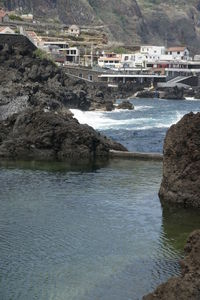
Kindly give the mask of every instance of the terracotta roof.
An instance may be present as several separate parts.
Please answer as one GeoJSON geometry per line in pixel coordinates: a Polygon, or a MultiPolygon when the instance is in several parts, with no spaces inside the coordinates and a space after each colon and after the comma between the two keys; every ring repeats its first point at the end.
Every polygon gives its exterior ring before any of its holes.
{"type": "Polygon", "coordinates": [[[7,27],[0,27],[0,32],[4,31],[6,28],[7,27]]]}
{"type": "Polygon", "coordinates": [[[187,48],[183,46],[179,46],[177,47],[170,47],[166,50],[169,51],[174,52],[183,51],[187,48]]]}

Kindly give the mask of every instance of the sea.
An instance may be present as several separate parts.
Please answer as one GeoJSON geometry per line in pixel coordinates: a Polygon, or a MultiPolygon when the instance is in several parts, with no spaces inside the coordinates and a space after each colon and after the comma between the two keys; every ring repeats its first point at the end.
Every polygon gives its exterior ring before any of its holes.
{"type": "MultiPolygon", "coordinates": [[[[157,161],[115,159],[107,161],[96,161],[86,165],[78,162],[74,165],[62,162],[28,162],[24,161],[12,162],[0,161],[0,300],[141,300],[142,296],[152,291],[158,285],[172,276],[180,274],[179,260],[183,257],[183,247],[189,233],[194,229],[200,228],[200,219],[197,211],[171,208],[162,209],[158,196],[158,192],[162,176],[162,163],[157,161]]],[[[125,145],[131,151],[154,152],[161,153],[166,132],[170,126],[180,120],[183,115],[191,111],[198,112],[200,108],[200,101],[178,101],[151,99],[133,99],[134,111],[116,110],[112,112],[84,112],[73,110],[74,116],[82,123],[87,123],[102,133],[125,145]]]]}

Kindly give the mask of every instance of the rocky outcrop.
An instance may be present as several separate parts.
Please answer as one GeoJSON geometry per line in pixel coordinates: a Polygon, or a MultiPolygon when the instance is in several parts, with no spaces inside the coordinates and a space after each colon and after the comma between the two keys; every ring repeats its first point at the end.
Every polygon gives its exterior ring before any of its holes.
{"type": "Polygon", "coordinates": [[[17,113],[21,111],[26,107],[37,107],[38,105],[49,108],[53,110],[64,108],[75,108],[83,110],[92,110],[96,109],[109,110],[113,110],[112,90],[101,87],[99,87],[83,81],[71,78],[65,74],[64,70],[60,69],[47,59],[40,59],[28,45],[22,47],[19,45],[13,47],[5,43],[2,45],[0,40],[0,79],[1,83],[0,88],[0,120],[5,118],[14,113],[17,113]]]}
{"type": "Polygon", "coordinates": [[[193,113],[189,113],[182,118],[178,123],[172,126],[168,131],[165,139],[164,146],[163,173],[163,177],[159,193],[160,198],[163,205],[168,203],[176,205],[180,205],[186,207],[191,207],[200,208],[200,113],[195,114],[193,113]]]}
{"type": "Polygon", "coordinates": [[[185,257],[180,263],[182,273],[179,277],[174,277],[170,279],[165,283],[161,285],[152,293],[148,295],[143,297],[143,300],[178,300],[176,299],[185,300],[200,300],[200,288],[199,290],[200,284],[200,230],[193,232],[189,237],[185,247],[185,257]]]}
{"type": "Polygon", "coordinates": [[[82,81],[69,78],[62,69],[60,69],[47,59],[40,59],[29,46],[25,46],[6,44],[2,45],[0,40],[0,79],[1,83],[0,90],[0,159],[20,159],[24,160],[28,159],[41,160],[63,160],[92,159],[98,157],[108,157],[110,149],[126,151],[123,146],[108,139],[102,136],[89,126],[80,124],[73,117],[68,108],[77,108],[83,110],[94,109],[97,105],[99,109],[112,110],[113,102],[109,99],[107,102],[106,93],[101,92],[94,86],[90,86],[86,83],[82,81]]]}
{"type": "Polygon", "coordinates": [[[127,101],[122,101],[117,107],[117,109],[124,109],[133,110],[134,108],[133,104],[131,102],[127,101]]]}
{"type": "Polygon", "coordinates": [[[182,88],[178,88],[176,85],[175,87],[169,88],[164,89],[164,93],[162,93],[162,97],[163,99],[174,100],[184,100],[184,89],[182,88]]]}
{"type": "Polygon", "coordinates": [[[200,99],[200,89],[199,87],[193,88],[195,87],[188,89],[184,91],[184,96],[185,98],[189,97],[193,97],[195,99],[200,99]]]}
{"type": "Polygon", "coordinates": [[[0,122],[0,159],[16,159],[52,160],[69,160],[92,159],[98,157],[108,157],[110,148],[111,149],[126,151],[125,147],[108,139],[96,132],[93,128],[86,125],[80,125],[76,119],[68,112],[63,113],[37,107],[36,109],[27,109],[26,111],[13,115],[4,121],[0,122]]]}

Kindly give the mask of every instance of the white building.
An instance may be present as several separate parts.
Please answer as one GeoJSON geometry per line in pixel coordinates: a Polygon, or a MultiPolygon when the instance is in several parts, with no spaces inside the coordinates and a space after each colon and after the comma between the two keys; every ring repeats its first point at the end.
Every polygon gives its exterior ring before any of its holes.
{"type": "Polygon", "coordinates": [[[139,51],[138,53],[126,54],[122,54],[121,59],[121,67],[124,68],[136,68],[141,69],[146,67],[146,65],[147,59],[145,54],[141,54],[139,51]]]}
{"type": "Polygon", "coordinates": [[[66,64],[79,64],[80,58],[80,52],[78,48],[76,47],[70,47],[66,49],[66,64]]]}
{"type": "Polygon", "coordinates": [[[122,56],[119,54],[117,54],[113,52],[107,53],[106,52],[102,54],[104,55],[100,57],[99,57],[98,61],[98,65],[103,68],[113,68],[117,69],[121,67],[121,62],[122,56]]]}
{"type": "Polygon", "coordinates": [[[20,16],[24,21],[32,22],[34,17],[33,18],[33,14],[29,14],[31,13],[27,14],[24,14],[20,16]]]}
{"type": "Polygon", "coordinates": [[[190,56],[188,55],[190,55],[189,51],[186,47],[182,47],[180,46],[178,47],[171,47],[166,50],[166,54],[170,57],[170,60],[190,60],[190,56]]]}
{"type": "Polygon", "coordinates": [[[81,32],[79,27],[76,25],[71,25],[68,30],[68,33],[71,35],[78,37],[79,36],[81,32]]]}
{"type": "Polygon", "coordinates": [[[156,46],[146,45],[142,45],[140,49],[140,53],[146,56],[146,60],[151,61],[153,61],[161,59],[161,56],[164,55],[165,55],[165,47],[163,46],[156,46]]]}

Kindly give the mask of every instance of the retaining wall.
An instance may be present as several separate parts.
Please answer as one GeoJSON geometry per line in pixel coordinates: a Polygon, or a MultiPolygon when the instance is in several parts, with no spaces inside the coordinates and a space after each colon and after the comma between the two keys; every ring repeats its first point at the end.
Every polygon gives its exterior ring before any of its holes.
{"type": "Polygon", "coordinates": [[[65,72],[70,74],[86,80],[88,80],[92,82],[99,82],[101,81],[99,77],[98,79],[98,75],[102,74],[103,73],[96,71],[90,69],[78,67],[69,66],[65,66],[64,68],[65,72]]]}
{"type": "Polygon", "coordinates": [[[30,49],[34,51],[36,49],[35,45],[32,44],[28,38],[22,35],[18,34],[0,34],[0,44],[2,45],[9,44],[7,45],[15,47],[24,48],[29,47],[30,49]]]}

